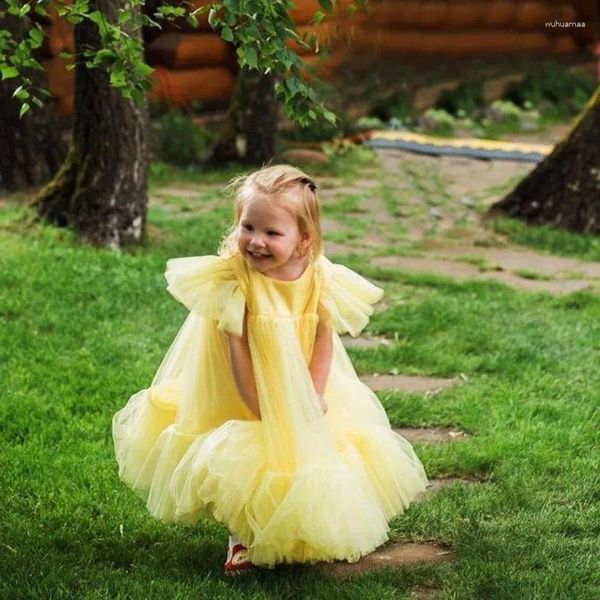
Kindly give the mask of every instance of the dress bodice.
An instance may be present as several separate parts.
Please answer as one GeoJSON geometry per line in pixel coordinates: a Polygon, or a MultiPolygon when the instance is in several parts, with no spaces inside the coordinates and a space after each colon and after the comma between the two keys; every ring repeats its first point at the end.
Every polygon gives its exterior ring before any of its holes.
{"type": "Polygon", "coordinates": [[[286,281],[273,278],[253,269],[246,267],[248,271],[248,296],[247,301],[249,314],[267,316],[291,316],[295,317],[309,313],[316,315],[319,295],[319,281],[314,264],[309,264],[300,277],[295,280],[286,281]]]}

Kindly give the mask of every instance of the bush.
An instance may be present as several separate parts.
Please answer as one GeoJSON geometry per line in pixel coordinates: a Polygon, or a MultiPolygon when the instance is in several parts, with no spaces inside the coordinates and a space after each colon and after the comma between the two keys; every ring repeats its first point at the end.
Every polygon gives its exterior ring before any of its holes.
{"type": "Polygon", "coordinates": [[[462,115],[472,115],[479,109],[484,106],[483,81],[468,81],[451,90],[447,90],[441,93],[436,104],[436,108],[441,109],[453,115],[461,116],[462,115]]]}
{"type": "Polygon", "coordinates": [[[550,63],[546,63],[539,69],[529,74],[523,81],[511,85],[505,95],[505,99],[525,108],[529,106],[538,107],[543,107],[549,104],[556,106],[559,113],[565,116],[575,115],[582,111],[597,86],[592,74],[581,72],[572,72],[563,66],[550,63]]]}
{"type": "Polygon", "coordinates": [[[201,163],[207,159],[209,155],[216,137],[216,134],[197,126],[189,115],[174,110],[169,110],[151,121],[150,134],[150,151],[153,159],[181,166],[187,166],[201,163]]]}
{"type": "Polygon", "coordinates": [[[417,129],[420,131],[437,135],[448,136],[453,134],[456,123],[456,119],[446,111],[441,109],[434,109],[432,108],[425,111],[426,112],[417,119],[417,129]]]}

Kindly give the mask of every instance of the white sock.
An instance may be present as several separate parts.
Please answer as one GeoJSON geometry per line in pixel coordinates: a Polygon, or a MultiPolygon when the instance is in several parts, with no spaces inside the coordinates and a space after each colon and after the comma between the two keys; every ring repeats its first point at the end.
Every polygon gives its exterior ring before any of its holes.
{"type": "Polygon", "coordinates": [[[229,535],[229,547],[232,548],[235,544],[239,544],[241,543],[239,539],[234,535],[229,535]]]}

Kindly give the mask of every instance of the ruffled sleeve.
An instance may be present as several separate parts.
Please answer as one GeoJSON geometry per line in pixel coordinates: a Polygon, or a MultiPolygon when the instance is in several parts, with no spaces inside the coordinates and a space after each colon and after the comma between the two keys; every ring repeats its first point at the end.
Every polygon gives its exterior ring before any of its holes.
{"type": "Polygon", "coordinates": [[[191,311],[206,318],[218,321],[217,326],[219,330],[228,332],[241,336],[243,332],[243,322],[246,302],[243,282],[238,278],[231,259],[210,255],[205,256],[174,258],[167,261],[165,276],[167,283],[167,291],[191,311]]]}
{"type": "Polygon", "coordinates": [[[372,305],[379,301],[384,295],[384,290],[376,286],[360,275],[343,265],[331,263],[324,255],[320,257],[321,270],[321,292],[318,310],[320,320],[333,326],[338,334],[350,333],[354,337],[358,336],[369,320],[374,311],[372,305]]]}

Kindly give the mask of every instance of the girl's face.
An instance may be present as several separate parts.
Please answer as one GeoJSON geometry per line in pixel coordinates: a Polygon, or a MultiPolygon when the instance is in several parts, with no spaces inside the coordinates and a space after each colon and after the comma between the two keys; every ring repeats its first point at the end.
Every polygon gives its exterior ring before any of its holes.
{"type": "Polygon", "coordinates": [[[299,264],[305,264],[305,259],[296,251],[299,247],[305,252],[309,244],[308,233],[300,233],[295,217],[282,207],[274,205],[260,199],[249,201],[242,211],[238,228],[238,247],[242,255],[251,267],[271,277],[282,279],[293,279],[298,275],[299,264]]]}

